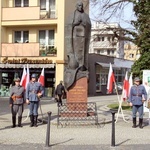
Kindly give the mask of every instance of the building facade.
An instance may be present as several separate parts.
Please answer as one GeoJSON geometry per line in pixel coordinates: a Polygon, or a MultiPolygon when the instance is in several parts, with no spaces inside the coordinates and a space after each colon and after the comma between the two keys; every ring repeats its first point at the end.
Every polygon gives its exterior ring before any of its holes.
{"type": "MultiPolygon", "coordinates": [[[[12,83],[15,76],[21,77],[23,70],[23,66],[27,64],[29,65],[30,74],[35,73],[39,76],[43,67],[45,68],[45,96],[52,96],[54,88],[64,77],[65,55],[65,27],[68,17],[75,9],[76,4],[77,0],[0,0],[0,13],[1,11],[0,20],[0,67],[0,96],[9,96],[9,88],[12,83]]],[[[86,7],[86,11],[88,12],[88,0],[83,1],[86,7]]]]}
{"type": "Polygon", "coordinates": [[[120,24],[114,23],[109,23],[107,24],[95,22],[92,26],[91,34],[91,38],[90,47],[89,53],[94,53],[104,55],[111,56],[119,58],[124,58],[124,41],[119,38],[117,38],[117,36],[122,37],[122,33],[123,34],[119,25],[120,24]]]}
{"type": "Polygon", "coordinates": [[[131,43],[126,43],[124,46],[124,50],[125,56],[124,54],[124,59],[131,60],[136,61],[134,60],[138,59],[138,47],[135,45],[131,43]]]}
{"type": "MultiPolygon", "coordinates": [[[[110,64],[111,62],[113,70],[115,76],[115,80],[117,87],[118,93],[121,94],[123,85],[123,82],[125,77],[126,71],[130,71],[132,66],[134,62],[132,61],[118,58],[96,54],[92,53],[94,54],[89,54],[89,62],[88,66],[89,70],[89,75],[88,92],[89,96],[104,95],[108,94],[107,93],[107,84],[109,70],[110,64]]],[[[113,92],[114,93],[116,93],[116,90],[114,85],[113,92]]]]}

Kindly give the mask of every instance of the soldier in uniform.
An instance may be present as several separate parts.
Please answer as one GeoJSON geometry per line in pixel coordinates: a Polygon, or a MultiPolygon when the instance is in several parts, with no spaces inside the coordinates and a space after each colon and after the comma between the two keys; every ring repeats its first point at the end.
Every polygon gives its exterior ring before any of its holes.
{"type": "Polygon", "coordinates": [[[21,121],[22,121],[23,108],[25,100],[24,102],[24,86],[23,88],[20,84],[20,78],[16,78],[14,79],[15,85],[11,87],[10,92],[10,103],[9,101],[10,105],[12,114],[12,124],[13,122],[12,128],[16,127],[16,116],[18,112],[18,127],[22,127],[21,121]]]}
{"type": "Polygon", "coordinates": [[[132,106],[132,112],[133,122],[133,126],[131,127],[136,128],[136,114],[138,111],[139,115],[139,128],[141,128],[142,130],[143,126],[142,127],[143,119],[143,104],[146,99],[147,101],[147,93],[145,87],[142,85],[140,85],[140,78],[138,77],[137,76],[134,80],[134,85],[131,87],[130,92],[129,98],[130,106],[132,106]]]}
{"type": "Polygon", "coordinates": [[[59,81],[61,82],[57,85],[55,92],[55,97],[58,96],[58,102],[57,100],[58,104],[58,108],[61,104],[62,107],[62,97],[65,93],[66,95],[65,89],[62,83],[63,83],[63,81],[59,81]]]}
{"type": "Polygon", "coordinates": [[[37,82],[36,79],[37,78],[36,74],[32,74],[31,79],[32,80],[28,83],[26,91],[26,102],[29,106],[30,114],[29,113],[30,117],[30,121],[31,121],[30,127],[34,127],[33,126],[37,127],[37,126],[38,110],[40,97],[43,95],[44,91],[42,86],[41,83],[37,82]]]}

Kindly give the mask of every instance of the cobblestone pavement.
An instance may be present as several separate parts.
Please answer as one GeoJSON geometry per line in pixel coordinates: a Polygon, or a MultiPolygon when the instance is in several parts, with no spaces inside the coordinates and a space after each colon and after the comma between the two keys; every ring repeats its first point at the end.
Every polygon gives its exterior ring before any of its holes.
{"type": "MultiPolygon", "coordinates": [[[[26,104],[23,116],[23,128],[11,128],[11,116],[10,109],[8,105],[8,99],[6,98],[0,99],[0,150],[13,150],[11,149],[20,150],[27,150],[25,149],[34,150],[43,150],[47,149],[58,150],[78,150],[76,149],[85,150],[107,150],[111,149],[118,150],[148,150],[150,146],[150,127],[148,123],[148,114],[144,114],[144,129],[139,129],[138,127],[134,129],[132,128],[131,113],[130,111],[124,111],[125,118],[128,122],[123,121],[122,116],[123,115],[119,115],[119,119],[115,125],[115,147],[111,147],[111,138],[112,128],[111,119],[112,117],[107,105],[114,102],[117,102],[115,94],[114,96],[110,96],[90,97],[88,99],[89,102],[96,102],[98,111],[98,119],[100,124],[97,126],[93,125],[89,126],[70,126],[60,127],[62,126],[57,127],[57,106],[55,102],[49,99],[45,99],[41,100],[41,105],[43,116],[47,121],[47,112],[50,111],[52,112],[52,117],[50,129],[50,147],[45,146],[46,138],[47,124],[39,122],[37,127],[29,127],[30,120],[26,117],[29,111],[26,104]]],[[[39,110],[39,120],[41,117],[40,108],[39,110]]]]}

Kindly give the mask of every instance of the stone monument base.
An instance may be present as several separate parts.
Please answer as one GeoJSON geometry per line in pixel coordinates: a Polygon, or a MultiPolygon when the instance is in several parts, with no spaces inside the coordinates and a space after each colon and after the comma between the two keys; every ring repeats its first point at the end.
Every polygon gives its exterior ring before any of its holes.
{"type": "Polygon", "coordinates": [[[87,78],[85,77],[83,78],[82,78],[76,81],[74,85],[71,87],[67,93],[67,101],[68,109],[71,113],[69,114],[72,115],[74,117],[78,116],[83,117],[87,116],[87,89],[88,91],[87,86],[87,78]]]}

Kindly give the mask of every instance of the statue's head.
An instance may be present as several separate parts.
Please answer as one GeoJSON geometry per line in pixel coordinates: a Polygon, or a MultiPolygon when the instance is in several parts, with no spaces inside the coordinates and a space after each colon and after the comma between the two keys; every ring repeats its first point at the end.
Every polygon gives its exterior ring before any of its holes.
{"type": "Polygon", "coordinates": [[[80,1],[78,1],[76,5],[76,9],[80,12],[84,12],[83,7],[83,3],[80,1]]]}

